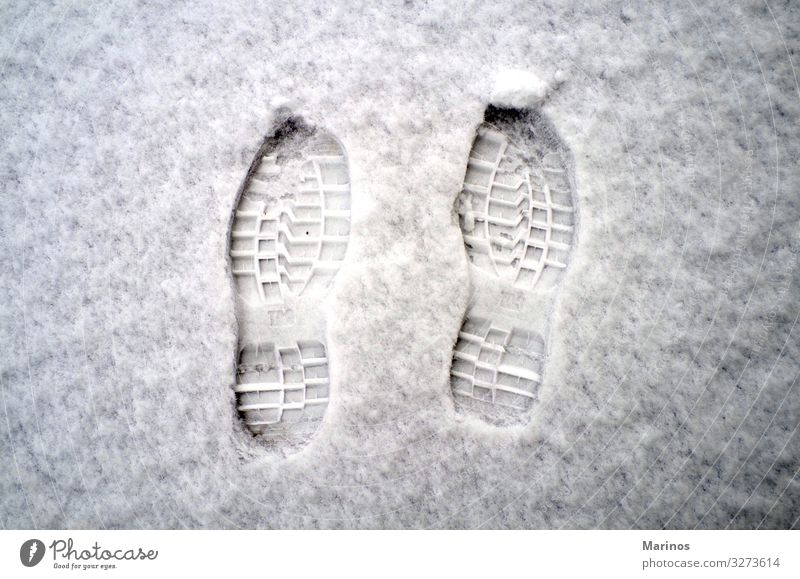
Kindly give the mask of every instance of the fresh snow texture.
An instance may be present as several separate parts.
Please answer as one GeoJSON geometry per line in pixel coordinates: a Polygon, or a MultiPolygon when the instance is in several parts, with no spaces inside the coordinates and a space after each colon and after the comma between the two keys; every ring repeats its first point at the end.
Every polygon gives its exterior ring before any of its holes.
{"type": "Polygon", "coordinates": [[[491,104],[499,107],[510,108],[532,108],[538,106],[547,96],[550,90],[550,85],[534,73],[526,70],[506,69],[498,73],[490,99],[491,104]]]}
{"type": "MultiPolygon", "coordinates": [[[[800,104],[797,80],[800,7],[796,2],[487,2],[174,2],[4,3],[0,9],[0,418],[0,528],[797,528],[800,514],[799,278],[800,104]],[[347,249],[331,286],[308,302],[254,316],[237,314],[229,233],[240,189],[260,146],[290,114],[337,140],[347,158],[350,202],[347,249]],[[236,369],[240,345],[252,340],[290,349],[278,369],[298,376],[306,343],[325,370],[290,383],[330,384],[323,416],[310,439],[288,444],[254,438],[237,409],[248,386],[236,369]],[[492,173],[494,183],[546,162],[536,143],[555,154],[573,196],[542,201],[542,188],[486,206],[486,195],[461,196],[469,158],[479,171],[494,170],[496,158],[474,138],[491,105],[532,107],[541,127],[486,122],[519,146],[507,174],[492,173]],[[538,227],[532,207],[567,217],[574,206],[575,227],[545,241],[555,282],[512,289],[500,282],[525,264],[535,274],[536,252],[490,261],[463,238],[486,228],[486,215],[507,229],[487,233],[495,248],[538,227]],[[528,392],[520,412],[499,416],[459,404],[454,370],[504,396],[493,380],[528,392]],[[452,365],[454,348],[467,368],[452,365]]],[[[269,348],[238,359],[263,391],[274,387],[269,348]]]]}

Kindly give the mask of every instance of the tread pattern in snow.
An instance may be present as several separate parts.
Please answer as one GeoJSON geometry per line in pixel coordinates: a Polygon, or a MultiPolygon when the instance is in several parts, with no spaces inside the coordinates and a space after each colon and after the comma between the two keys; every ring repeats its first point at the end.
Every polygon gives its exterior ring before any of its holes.
{"type": "Polygon", "coordinates": [[[480,126],[470,154],[462,191],[457,204],[460,216],[460,224],[470,259],[475,265],[511,282],[516,287],[528,289],[534,287],[546,271],[566,269],[573,236],[574,222],[571,190],[565,162],[558,150],[538,151],[534,158],[525,158],[523,152],[501,131],[487,122],[480,126]]]}
{"type": "Polygon", "coordinates": [[[270,435],[279,435],[290,429],[296,430],[301,427],[315,428],[324,414],[328,401],[329,389],[328,362],[324,344],[317,341],[306,341],[282,348],[272,343],[245,346],[240,353],[235,388],[239,411],[247,427],[253,434],[270,435]]]}
{"type": "Polygon", "coordinates": [[[451,386],[456,397],[464,397],[517,410],[528,410],[536,396],[537,389],[540,384],[544,353],[544,340],[537,334],[516,328],[502,328],[485,319],[477,318],[467,318],[461,330],[455,347],[453,364],[451,368],[451,386]]]}
{"type": "Polygon", "coordinates": [[[350,230],[350,190],[347,160],[342,146],[332,136],[316,132],[303,133],[303,129],[295,129],[288,138],[278,142],[274,149],[268,146],[255,162],[242,191],[232,224],[230,255],[238,293],[248,303],[281,306],[288,295],[301,296],[309,287],[329,285],[345,256],[350,230]]]}

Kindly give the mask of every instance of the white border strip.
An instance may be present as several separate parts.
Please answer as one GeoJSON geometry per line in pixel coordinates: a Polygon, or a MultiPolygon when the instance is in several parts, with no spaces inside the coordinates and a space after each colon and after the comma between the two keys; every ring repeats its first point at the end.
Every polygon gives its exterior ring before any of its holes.
{"type": "Polygon", "coordinates": [[[96,576],[122,578],[186,577],[195,574],[200,577],[338,577],[379,579],[446,577],[492,579],[575,576],[596,577],[692,576],[699,577],[800,577],[800,533],[789,531],[214,531],[4,531],[0,533],[0,577],[75,577],[96,576]],[[28,569],[20,561],[20,547],[29,539],[40,539],[47,549],[41,563],[28,569]],[[119,556],[129,550],[137,553],[158,551],[154,560],[97,561],[92,553],[105,551],[119,556]],[[736,567],[676,567],[675,561],[727,561],[742,559],[736,567]],[[660,545],[689,545],[683,548],[643,550],[645,541],[660,545]],[[71,538],[75,555],[66,560],[64,545],[71,538]],[[114,564],[114,569],[83,569],[83,565],[114,564]],[[650,561],[672,561],[657,568],[645,564],[650,561]],[[90,560],[76,560],[80,555],[86,549],[90,560]],[[759,566],[769,560],[780,565],[759,566]],[[746,568],[743,564],[747,558],[752,559],[746,568]],[[59,549],[54,558],[52,545],[59,549]]]}

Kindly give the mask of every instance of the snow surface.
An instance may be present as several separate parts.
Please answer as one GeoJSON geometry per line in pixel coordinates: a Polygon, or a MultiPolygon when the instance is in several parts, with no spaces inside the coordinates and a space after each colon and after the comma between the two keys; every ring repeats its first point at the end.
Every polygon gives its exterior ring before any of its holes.
{"type": "Polygon", "coordinates": [[[800,21],[796,2],[541,3],[507,2],[263,3],[221,2],[4,3],[0,9],[0,171],[0,395],[0,526],[8,528],[467,527],[531,528],[790,527],[800,525],[800,424],[798,314],[800,105],[795,63],[800,21]],[[482,120],[498,72],[505,69],[523,70],[559,85],[542,107],[573,154],[582,230],[554,312],[542,394],[526,426],[500,430],[459,416],[453,406],[448,377],[452,347],[467,305],[471,275],[453,206],[476,127],[482,120]],[[280,106],[286,106],[341,138],[351,161],[353,216],[349,255],[328,298],[327,339],[334,389],[324,424],[309,447],[285,459],[247,436],[234,409],[235,316],[226,256],[227,227],[240,182],[280,106]]]}
{"type": "Polygon", "coordinates": [[[490,103],[498,107],[511,108],[530,108],[539,106],[546,97],[550,91],[550,85],[535,74],[526,70],[504,69],[498,73],[495,82],[490,98],[490,103]]]}

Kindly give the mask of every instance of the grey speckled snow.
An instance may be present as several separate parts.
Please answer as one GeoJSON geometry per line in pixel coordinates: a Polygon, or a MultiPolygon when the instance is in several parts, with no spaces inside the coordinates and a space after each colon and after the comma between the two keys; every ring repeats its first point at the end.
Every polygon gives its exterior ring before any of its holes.
{"type": "Polygon", "coordinates": [[[800,98],[796,76],[800,10],[792,2],[712,2],[607,3],[453,2],[386,2],[384,7],[300,3],[204,2],[182,7],[172,2],[4,3],[0,11],[0,417],[0,527],[219,528],[252,527],[779,527],[800,526],[799,346],[800,98]],[[573,154],[582,226],[552,321],[546,375],[527,426],[500,430],[455,413],[448,368],[469,295],[469,267],[454,208],[473,138],[500,70],[526,70],[554,87],[541,107],[573,154]],[[283,105],[340,138],[349,156],[352,185],[352,232],[347,258],[326,301],[332,398],[320,432],[304,451],[286,458],[253,441],[240,425],[233,392],[236,325],[226,254],[227,228],[238,188],[256,151],[283,105]]]}

